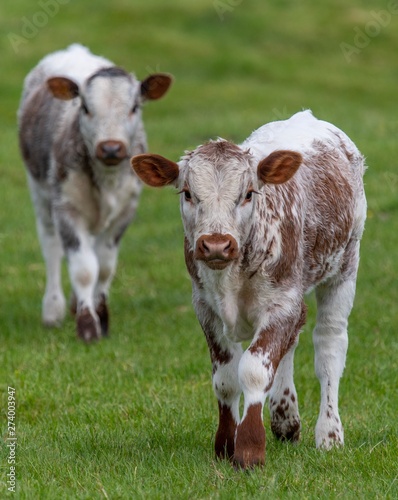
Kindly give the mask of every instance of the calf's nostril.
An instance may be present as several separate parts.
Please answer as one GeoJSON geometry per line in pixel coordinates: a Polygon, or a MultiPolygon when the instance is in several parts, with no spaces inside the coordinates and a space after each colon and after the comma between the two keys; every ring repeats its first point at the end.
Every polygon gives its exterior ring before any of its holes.
{"type": "Polygon", "coordinates": [[[223,253],[228,254],[229,251],[231,247],[231,241],[229,240],[225,246],[223,250],[223,253]]]}
{"type": "Polygon", "coordinates": [[[203,253],[206,254],[210,253],[210,249],[209,247],[204,240],[202,240],[201,245],[203,253]]]}

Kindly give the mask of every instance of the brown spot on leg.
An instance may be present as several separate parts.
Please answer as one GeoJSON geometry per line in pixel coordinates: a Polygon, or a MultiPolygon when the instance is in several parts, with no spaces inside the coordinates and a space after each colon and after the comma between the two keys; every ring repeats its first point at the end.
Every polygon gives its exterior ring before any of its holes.
{"type": "Polygon", "coordinates": [[[109,312],[108,307],[106,302],[106,298],[104,294],[101,294],[101,296],[99,304],[97,305],[96,312],[99,318],[100,322],[102,336],[108,336],[109,332],[109,312]]]}
{"type": "Polygon", "coordinates": [[[225,458],[232,459],[234,454],[234,445],[235,433],[237,424],[232,415],[231,410],[229,407],[218,402],[219,410],[219,424],[215,439],[215,451],[216,457],[223,459],[225,458]]]}
{"type": "Polygon", "coordinates": [[[76,324],[77,328],[77,336],[86,342],[90,342],[96,340],[100,338],[100,333],[97,324],[96,320],[91,313],[87,307],[81,310],[77,315],[77,320],[76,324]]]}
{"type": "Polygon", "coordinates": [[[262,406],[260,402],[249,407],[246,416],[238,426],[237,428],[234,458],[234,464],[243,469],[251,468],[258,465],[265,465],[265,431],[262,419],[262,406]]]}

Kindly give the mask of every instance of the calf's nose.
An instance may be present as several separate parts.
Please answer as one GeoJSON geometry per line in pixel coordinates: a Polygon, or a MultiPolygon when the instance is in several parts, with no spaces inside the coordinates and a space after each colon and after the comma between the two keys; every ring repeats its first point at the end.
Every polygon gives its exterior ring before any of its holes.
{"type": "Polygon", "coordinates": [[[96,157],[101,160],[104,164],[109,165],[116,165],[120,162],[127,157],[126,146],[120,141],[110,140],[108,141],[103,141],[98,144],[96,148],[96,157]]]}
{"type": "Polygon", "coordinates": [[[238,246],[236,241],[230,234],[219,234],[215,233],[210,235],[202,235],[197,242],[195,252],[195,259],[204,261],[209,267],[219,268],[224,267],[234,260],[238,257],[238,246]]]}

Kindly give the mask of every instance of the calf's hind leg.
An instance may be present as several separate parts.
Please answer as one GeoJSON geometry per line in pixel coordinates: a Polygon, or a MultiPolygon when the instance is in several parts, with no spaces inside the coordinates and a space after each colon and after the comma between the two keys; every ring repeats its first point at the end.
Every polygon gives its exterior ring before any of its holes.
{"type": "Polygon", "coordinates": [[[347,328],[349,315],[351,311],[355,294],[356,276],[359,258],[359,242],[353,243],[347,249],[347,253],[350,258],[349,266],[345,266],[350,270],[320,286],[316,290],[316,296],[318,309],[316,325],[313,334],[313,341],[315,349],[315,370],[321,386],[321,398],[320,411],[315,430],[316,444],[318,448],[328,449],[336,445],[344,445],[344,435],[338,409],[338,398],[339,382],[344,369],[348,342],[347,328]]]}
{"type": "Polygon", "coordinates": [[[66,303],[62,288],[61,277],[61,266],[63,254],[62,242],[54,224],[49,190],[46,186],[41,184],[28,175],[29,186],[36,216],[37,231],[45,263],[46,271],[46,285],[42,303],[42,320],[45,325],[51,327],[60,325],[63,320],[65,315],[66,303]]]}

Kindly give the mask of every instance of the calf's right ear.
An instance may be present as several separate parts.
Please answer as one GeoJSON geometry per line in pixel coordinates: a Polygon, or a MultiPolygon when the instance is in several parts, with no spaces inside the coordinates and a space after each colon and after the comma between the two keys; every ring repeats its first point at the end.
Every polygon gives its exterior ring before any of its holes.
{"type": "Polygon", "coordinates": [[[131,160],[131,164],[138,177],[146,184],[153,187],[160,187],[172,184],[178,179],[179,173],[179,169],[178,164],[159,155],[153,154],[143,154],[134,156],[131,160]]]}
{"type": "Polygon", "coordinates": [[[79,89],[77,84],[72,80],[68,78],[62,77],[52,77],[47,80],[47,84],[48,88],[54,97],[63,100],[71,100],[79,95],[79,89]]]}

